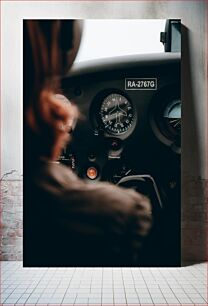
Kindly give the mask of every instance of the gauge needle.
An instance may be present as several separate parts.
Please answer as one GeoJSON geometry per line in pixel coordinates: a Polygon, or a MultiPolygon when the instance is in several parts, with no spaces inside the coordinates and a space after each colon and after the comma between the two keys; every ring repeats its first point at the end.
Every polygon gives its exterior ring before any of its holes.
{"type": "Polygon", "coordinates": [[[121,125],[121,117],[120,119],[121,113],[117,111],[116,114],[116,126],[118,126],[118,124],[121,125]]]}
{"type": "Polygon", "coordinates": [[[121,107],[120,108],[119,101],[116,101],[116,105],[110,110],[108,114],[109,116],[109,120],[113,120],[112,121],[116,119],[116,123],[114,124],[119,125],[117,124],[122,125],[121,122],[121,116],[127,116],[126,110],[125,112],[121,107]]]}
{"type": "Polygon", "coordinates": [[[112,121],[116,119],[117,121],[117,113],[119,112],[115,112],[111,114],[108,119],[110,121],[112,121]]]}
{"type": "Polygon", "coordinates": [[[117,112],[118,114],[118,122],[121,126],[121,114],[122,116],[121,112],[117,112]]]}
{"type": "Polygon", "coordinates": [[[174,127],[176,127],[181,124],[181,120],[178,120],[174,125],[174,127]]]}
{"type": "Polygon", "coordinates": [[[116,105],[114,107],[110,112],[109,110],[109,114],[113,113],[113,111],[114,113],[117,108],[118,110],[118,111],[122,113],[123,116],[127,116],[126,110],[125,112],[121,107],[120,108],[119,101],[117,101],[116,105]]]}
{"type": "Polygon", "coordinates": [[[115,105],[114,108],[111,109],[111,111],[109,111],[109,115],[110,114],[114,113],[117,107],[117,105],[115,105]]]}
{"type": "Polygon", "coordinates": [[[171,119],[170,122],[172,123],[177,121],[181,119],[175,118],[177,119],[171,119]]]}
{"type": "Polygon", "coordinates": [[[120,112],[123,116],[127,116],[126,110],[125,112],[120,106],[118,102],[118,105],[117,105],[120,112]]]}
{"type": "Polygon", "coordinates": [[[116,124],[118,124],[118,112],[116,112],[116,124]]]}

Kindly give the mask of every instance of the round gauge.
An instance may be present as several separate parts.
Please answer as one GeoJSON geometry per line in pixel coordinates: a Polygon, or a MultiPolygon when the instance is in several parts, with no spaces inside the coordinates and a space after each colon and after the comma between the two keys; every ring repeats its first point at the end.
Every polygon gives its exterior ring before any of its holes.
{"type": "Polygon", "coordinates": [[[170,147],[173,152],[181,154],[181,108],[182,108],[180,84],[171,84],[160,89],[153,97],[149,115],[150,115],[150,123],[154,134],[161,142],[170,147]]]}
{"type": "Polygon", "coordinates": [[[174,133],[175,134],[180,134],[181,130],[181,101],[178,99],[174,100],[173,100],[166,108],[163,115],[166,122],[167,127],[169,130],[169,131],[174,133]]]}
{"type": "Polygon", "coordinates": [[[103,101],[101,105],[100,112],[101,120],[104,126],[105,130],[112,134],[122,134],[126,132],[131,126],[133,122],[134,113],[132,104],[131,103],[126,97],[120,94],[116,93],[111,93],[113,94],[108,95],[103,101]]]}

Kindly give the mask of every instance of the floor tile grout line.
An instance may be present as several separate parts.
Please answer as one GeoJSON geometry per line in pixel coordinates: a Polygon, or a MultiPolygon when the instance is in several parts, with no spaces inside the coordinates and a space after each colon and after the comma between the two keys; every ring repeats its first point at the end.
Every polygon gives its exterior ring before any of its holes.
{"type": "Polygon", "coordinates": [[[142,272],[144,271],[141,271],[142,277],[144,281],[144,282],[146,285],[146,287],[148,291],[153,304],[154,305],[153,301],[152,296],[147,285],[145,278],[142,272]]]}
{"type": "MultiPolygon", "coordinates": [[[[122,272],[122,282],[125,289],[124,277],[123,273],[123,269],[121,270],[122,272]]],[[[127,299],[126,290],[124,290],[125,294],[125,299],[127,304],[127,299]]]]}
{"type": "Polygon", "coordinates": [[[72,275],[68,286],[65,293],[62,301],[64,301],[64,297],[66,296],[67,289],[69,289],[71,281],[73,278],[74,273],[75,275],[75,270],[73,270],[73,274],[72,275]]]}

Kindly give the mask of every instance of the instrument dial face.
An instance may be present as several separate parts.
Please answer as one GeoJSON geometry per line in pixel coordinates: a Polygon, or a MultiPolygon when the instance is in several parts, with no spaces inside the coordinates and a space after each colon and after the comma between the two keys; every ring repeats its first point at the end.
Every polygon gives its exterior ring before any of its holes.
{"type": "Polygon", "coordinates": [[[127,98],[120,94],[114,93],[113,93],[109,95],[103,100],[100,111],[101,119],[101,120],[105,128],[105,130],[112,134],[116,134],[117,135],[125,133],[132,125],[134,117],[134,113],[132,104],[130,102],[127,98]]]}
{"type": "Polygon", "coordinates": [[[164,115],[165,121],[166,119],[167,127],[168,127],[170,131],[174,132],[176,134],[180,134],[181,130],[181,102],[178,98],[178,100],[174,100],[169,104],[165,110],[164,115]]]}

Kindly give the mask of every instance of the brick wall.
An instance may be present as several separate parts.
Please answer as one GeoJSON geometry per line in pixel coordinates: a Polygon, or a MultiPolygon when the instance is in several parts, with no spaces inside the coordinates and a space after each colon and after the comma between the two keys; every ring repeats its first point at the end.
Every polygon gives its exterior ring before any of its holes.
{"type": "Polygon", "coordinates": [[[1,180],[1,189],[2,195],[1,193],[0,220],[0,233],[1,237],[0,256],[0,260],[22,260],[22,247],[23,225],[23,208],[22,201],[23,203],[22,186],[22,180],[1,180]]]}
{"type": "MultiPolygon", "coordinates": [[[[184,264],[203,261],[208,259],[207,249],[208,250],[207,242],[208,222],[208,180],[194,179],[185,179],[182,188],[182,197],[183,201],[182,210],[182,220],[181,225],[182,237],[181,241],[182,245],[182,264],[184,264]]],[[[1,182],[2,191],[1,220],[0,225],[1,239],[0,260],[22,260],[22,237],[23,233],[22,214],[23,209],[22,206],[22,180],[8,180],[8,179],[1,182]]]]}
{"type": "Polygon", "coordinates": [[[208,259],[208,194],[208,180],[189,178],[187,178],[182,185],[182,205],[181,210],[182,214],[181,227],[182,263],[183,264],[194,262],[200,262],[208,259]]]}

